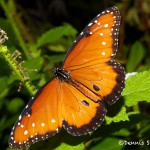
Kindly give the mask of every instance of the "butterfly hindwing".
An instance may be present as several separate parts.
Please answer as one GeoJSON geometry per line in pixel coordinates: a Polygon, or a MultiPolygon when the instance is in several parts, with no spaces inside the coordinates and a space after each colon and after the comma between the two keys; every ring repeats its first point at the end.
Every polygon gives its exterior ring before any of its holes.
{"type": "Polygon", "coordinates": [[[63,102],[62,107],[64,109],[62,113],[63,115],[63,126],[67,131],[68,132],[73,135],[83,135],[94,130],[99,126],[100,126],[104,119],[106,112],[106,110],[103,104],[104,103],[96,103],[93,101],[92,101],[82,93],[74,87],[73,86],[66,83],[62,83],[61,90],[62,88],[62,95],[61,97],[63,102]]]}
{"type": "Polygon", "coordinates": [[[62,126],[66,129],[66,131],[73,135],[82,135],[94,130],[99,126],[100,126],[104,119],[106,113],[106,109],[102,103],[95,103],[88,98],[83,94],[75,88],[68,84],[64,82],[60,82],[56,79],[49,82],[43,87],[41,91],[37,93],[33,99],[28,103],[23,111],[19,117],[13,128],[9,139],[9,143],[10,147],[18,148],[22,148],[27,146],[38,141],[43,140],[55,134],[59,131],[62,126]]]}

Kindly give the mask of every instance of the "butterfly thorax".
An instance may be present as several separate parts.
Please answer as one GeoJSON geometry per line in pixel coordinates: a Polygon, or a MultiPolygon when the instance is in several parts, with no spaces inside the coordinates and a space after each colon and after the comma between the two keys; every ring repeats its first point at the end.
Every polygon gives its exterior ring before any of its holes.
{"type": "Polygon", "coordinates": [[[58,79],[62,82],[68,82],[70,80],[70,76],[68,71],[67,71],[62,68],[55,68],[53,71],[53,73],[56,77],[58,79]]]}

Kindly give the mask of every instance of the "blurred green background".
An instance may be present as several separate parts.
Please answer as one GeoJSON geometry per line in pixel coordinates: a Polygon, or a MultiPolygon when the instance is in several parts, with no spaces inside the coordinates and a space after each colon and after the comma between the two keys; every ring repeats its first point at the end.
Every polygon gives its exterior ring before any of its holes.
{"type": "MultiPolygon", "coordinates": [[[[126,73],[131,72],[142,72],[150,69],[150,0],[116,0],[115,2],[111,0],[71,0],[42,0],[0,0],[0,28],[7,32],[9,39],[2,45],[6,45],[12,55],[17,49],[21,54],[22,58],[15,58],[17,64],[22,63],[20,69],[27,78],[26,72],[28,71],[29,79],[35,86],[38,89],[53,77],[51,71],[56,64],[62,62],[66,52],[76,37],[89,22],[91,20],[99,13],[105,9],[112,6],[117,6],[120,11],[122,18],[119,37],[119,46],[117,56],[115,59],[125,67],[126,73]],[[26,61],[23,64],[22,61],[26,61]]],[[[150,104],[141,100],[137,105],[129,107],[126,106],[126,114],[130,112],[129,119],[130,121],[125,120],[107,125],[105,123],[97,130],[92,134],[87,136],[75,138],[68,134],[62,131],[57,135],[47,141],[43,141],[33,145],[29,149],[34,150],[39,149],[64,149],[66,145],[61,145],[62,141],[68,145],[72,145],[67,149],[88,149],[92,150],[107,149],[111,150],[116,149],[150,149],[150,104]],[[139,141],[138,144],[128,143],[127,142],[139,141]],[[124,140],[124,144],[119,144],[120,140],[124,140]],[[140,141],[145,141],[144,145],[140,141]]],[[[21,111],[24,107],[31,97],[31,95],[27,89],[23,87],[21,88],[20,92],[18,92],[20,81],[3,56],[0,53],[0,149],[9,149],[8,144],[8,137],[15,122],[21,111]]],[[[110,107],[110,112],[116,108],[110,107]]],[[[130,86],[126,88],[130,90],[130,86]]],[[[150,89],[148,94],[146,95],[150,95],[150,89]]]]}

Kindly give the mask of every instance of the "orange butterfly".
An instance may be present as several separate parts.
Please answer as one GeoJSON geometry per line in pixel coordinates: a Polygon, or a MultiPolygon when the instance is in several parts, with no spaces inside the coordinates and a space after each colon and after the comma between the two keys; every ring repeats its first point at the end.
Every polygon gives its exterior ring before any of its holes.
{"type": "Polygon", "coordinates": [[[76,39],[66,55],[64,62],[61,68],[57,68],[53,71],[55,78],[46,84],[29,102],[26,106],[12,129],[9,140],[9,147],[22,148],[36,142],[47,138],[59,132],[62,127],[69,133],[75,136],[84,135],[98,128],[102,123],[107,111],[105,107],[105,103],[110,104],[110,105],[116,102],[119,98],[124,87],[125,74],[124,69],[121,65],[113,60],[113,59],[116,54],[118,46],[118,35],[121,17],[119,12],[115,6],[107,9],[95,17],[86,27],[76,39]]]}

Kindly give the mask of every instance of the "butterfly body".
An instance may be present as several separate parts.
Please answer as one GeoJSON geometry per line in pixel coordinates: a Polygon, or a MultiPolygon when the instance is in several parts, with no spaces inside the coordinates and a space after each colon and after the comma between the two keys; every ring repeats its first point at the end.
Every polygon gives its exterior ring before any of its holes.
{"type": "Polygon", "coordinates": [[[57,68],[56,67],[53,71],[54,74],[56,78],[60,80],[62,82],[68,82],[69,84],[70,79],[69,72],[63,69],[57,68]]]}
{"type": "Polygon", "coordinates": [[[116,7],[112,7],[107,9],[95,17],[87,26],[76,39],[68,51],[61,68],[57,68],[53,71],[55,78],[45,84],[37,94],[31,99],[22,112],[15,124],[10,135],[9,142],[10,147],[19,148],[25,147],[33,143],[48,138],[59,132],[62,127],[69,133],[75,136],[84,135],[98,128],[102,123],[107,112],[105,104],[113,105],[118,100],[124,87],[125,74],[124,69],[121,65],[113,60],[113,59],[116,54],[118,46],[118,34],[121,16],[116,7]]]}

